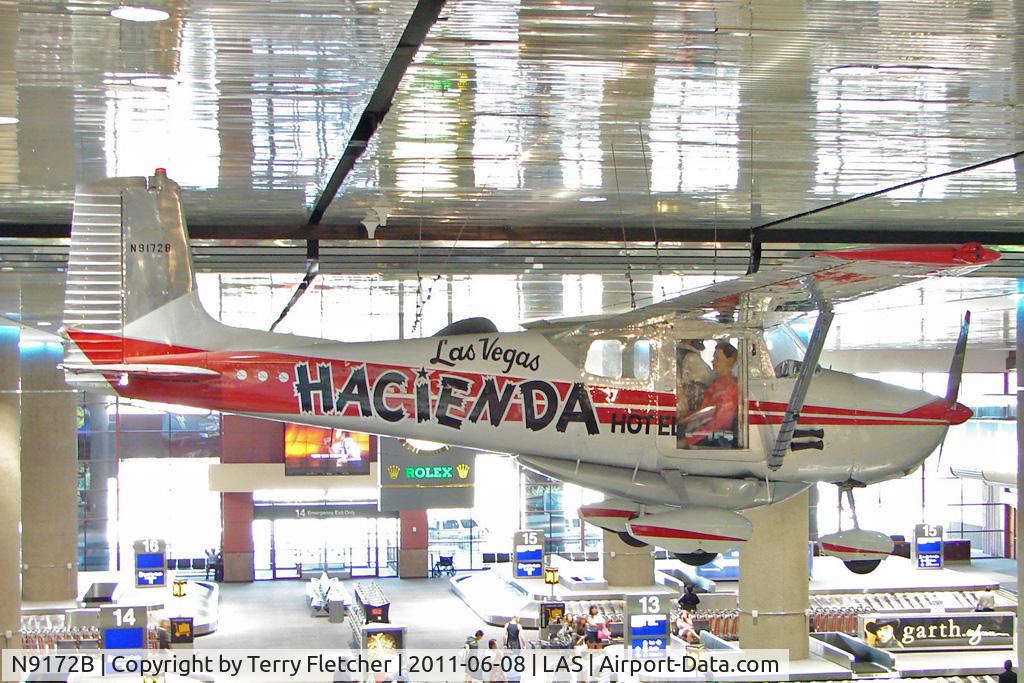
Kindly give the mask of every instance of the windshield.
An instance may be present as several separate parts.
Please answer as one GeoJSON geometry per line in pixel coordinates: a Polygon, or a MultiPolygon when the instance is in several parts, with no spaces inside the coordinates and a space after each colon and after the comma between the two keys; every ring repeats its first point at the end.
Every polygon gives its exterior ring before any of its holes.
{"type": "Polygon", "coordinates": [[[803,343],[788,325],[782,324],[764,331],[764,339],[771,362],[777,377],[788,376],[793,373],[794,369],[798,369],[805,355],[806,349],[803,343]]]}

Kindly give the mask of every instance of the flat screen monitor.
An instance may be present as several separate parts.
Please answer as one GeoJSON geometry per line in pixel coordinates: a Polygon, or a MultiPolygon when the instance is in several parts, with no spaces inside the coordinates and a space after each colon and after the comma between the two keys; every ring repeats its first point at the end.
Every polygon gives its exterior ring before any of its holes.
{"type": "Polygon", "coordinates": [[[369,475],[371,463],[377,460],[377,437],[363,433],[288,423],[285,428],[285,475],[369,475]]]}
{"type": "Polygon", "coordinates": [[[107,629],[104,634],[104,649],[143,649],[145,645],[145,630],[142,628],[116,628],[114,629],[107,629]]]}
{"type": "Polygon", "coordinates": [[[139,569],[164,569],[164,563],[165,561],[163,553],[140,553],[136,555],[136,567],[139,569]]]}

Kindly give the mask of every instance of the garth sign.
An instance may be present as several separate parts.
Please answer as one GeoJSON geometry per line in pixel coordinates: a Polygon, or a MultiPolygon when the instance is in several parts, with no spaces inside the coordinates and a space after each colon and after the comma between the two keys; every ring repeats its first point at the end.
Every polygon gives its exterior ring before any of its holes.
{"type": "Polygon", "coordinates": [[[929,614],[865,615],[860,617],[862,635],[869,645],[890,650],[972,649],[1003,648],[1012,646],[1015,629],[1015,615],[1011,613],[958,613],[941,615],[929,614]]]}

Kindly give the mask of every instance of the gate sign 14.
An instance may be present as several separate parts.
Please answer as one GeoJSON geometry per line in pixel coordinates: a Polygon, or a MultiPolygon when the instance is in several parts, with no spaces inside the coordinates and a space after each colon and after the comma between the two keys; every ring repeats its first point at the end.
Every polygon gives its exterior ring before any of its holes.
{"type": "Polygon", "coordinates": [[[136,540],[133,545],[135,561],[135,584],[137,588],[162,587],[166,585],[167,572],[166,567],[166,545],[165,541],[157,539],[136,540]]]}
{"type": "Polygon", "coordinates": [[[628,655],[635,658],[664,657],[669,643],[669,619],[668,614],[671,604],[671,597],[664,595],[626,595],[625,624],[624,632],[628,655]]]}
{"type": "Polygon", "coordinates": [[[516,578],[543,578],[543,556],[545,537],[542,531],[525,530],[516,532],[514,536],[514,574],[516,578]]]}
{"type": "Polygon", "coordinates": [[[943,527],[939,525],[915,524],[914,547],[913,546],[916,568],[921,569],[941,569],[943,565],[943,527]]]}
{"type": "Polygon", "coordinates": [[[137,650],[146,648],[146,632],[148,624],[148,615],[146,606],[101,606],[99,615],[101,638],[101,648],[106,649],[118,649],[137,650]]]}

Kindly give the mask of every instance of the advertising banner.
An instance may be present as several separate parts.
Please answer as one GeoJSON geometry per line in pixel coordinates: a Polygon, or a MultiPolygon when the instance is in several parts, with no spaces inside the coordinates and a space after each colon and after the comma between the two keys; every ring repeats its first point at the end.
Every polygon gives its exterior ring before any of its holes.
{"type": "Polygon", "coordinates": [[[370,463],[377,460],[377,437],[359,432],[289,423],[285,424],[285,475],[369,475],[370,463]]]}
{"type": "Polygon", "coordinates": [[[380,441],[379,469],[380,502],[379,506],[382,511],[392,511],[445,508],[473,508],[476,470],[476,452],[469,449],[427,444],[383,437],[380,441]]]}
{"type": "Polygon", "coordinates": [[[861,634],[866,643],[871,646],[889,650],[916,650],[949,649],[967,650],[1012,647],[1015,630],[1015,617],[1014,613],[972,612],[971,613],[929,614],[863,615],[859,617],[861,634]]]}

